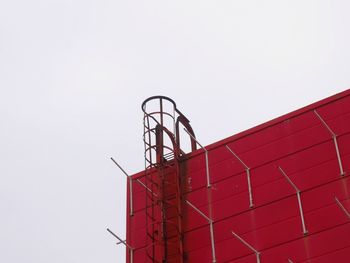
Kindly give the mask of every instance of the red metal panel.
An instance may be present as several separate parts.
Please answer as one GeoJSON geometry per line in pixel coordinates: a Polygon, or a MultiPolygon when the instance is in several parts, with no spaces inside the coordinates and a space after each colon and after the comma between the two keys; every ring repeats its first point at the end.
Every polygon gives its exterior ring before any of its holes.
{"type": "MultiPolygon", "coordinates": [[[[231,229],[255,249],[259,251],[261,262],[288,262],[288,258],[294,262],[348,262],[350,257],[350,219],[335,200],[335,195],[350,213],[350,90],[337,95],[206,147],[209,151],[209,169],[212,188],[207,188],[206,167],[204,151],[200,150],[190,154],[181,162],[183,191],[182,216],[183,238],[185,262],[212,262],[212,242],[208,220],[184,201],[189,201],[205,215],[213,220],[214,246],[218,263],[231,262],[241,263],[256,262],[256,255],[252,250],[232,235],[231,229]],[[254,207],[249,207],[249,191],[246,171],[244,165],[227,150],[227,144],[249,168],[254,207]],[[332,134],[315,113],[314,108],[337,136],[337,140],[341,163],[346,174],[343,178],[340,174],[340,166],[332,134]],[[299,205],[296,190],[277,167],[282,169],[300,191],[303,216],[308,234],[304,236],[299,205]]],[[[133,198],[134,216],[127,216],[127,241],[134,249],[134,263],[151,262],[146,255],[146,208],[147,190],[134,180],[134,191],[133,198]]],[[[143,173],[132,176],[143,180],[143,173]]],[[[126,211],[130,212],[129,198],[126,211]]]]}
{"type": "MultiPolygon", "coordinates": [[[[289,242],[277,247],[265,251],[261,258],[266,262],[284,262],[286,257],[290,258],[294,262],[299,262],[328,253],[332,252],[345,247],[350,246],[350,241],[349,237],[350,229],[350,222],[325,231],[289,242]]],[[[337,262],[347,262],[348,258],[347,257],[337,262]]]]}
{"type": "Polygon", "coordinates": [[[350,247],[346,247],[338,250],[333,251],[329,253],[326,253],[324,254],[311,259],[308,259],[301,262],[317,263],[321,263],[338,262],[346,262],[346,260],[348,260],[350,253],[350,247]]]}
{"type": "MultiPolygon", "coordinates": [[[[260,211],[260,214],[253,213],[250,211],[238,216],[229,218],[228,220],[220,221],[215,224],[215,233],[219,233],[215,237],[217,244],[229,239],[234,239],[231,233],[232,229],[248,242],[255,245],[256,249],[264,250],[295,239],[303,237],[300,217],[298,212],[296,199],[289,198],[287,202],[278,202],[271,206],[262,207],[254,211],[260,211]],[[259,216],[265,220],[265,225],[255,221],[259,216]],[[272,209],[276,209],[274,213],[269,214],[272,209]],[[290,203],[287,209],[284,205],[290,203]],[[257,241],[255,237],[260,237],[257,241]],[[294,208],[296,209],[289,209],[289,207],[294,208]],[[284,216],[280,217],[282,213],[284,216]],[[236,231],[237,228],[240,232],[236,231]]],[[[333,202],[333,204],[305,213],[306,224],[310,235],[345,223],[349,220],[340,208],[333,202]]],[[[205,247],[210,248],[209,231],[209,227],[205,227],[197,229],[185,234],[185,240],[188,241],[188,251],[199,249],[205,247]]],[[[233,257],[239,257],[243,255],[231,253],[233,257]]],[[[349,198],[346,202],[342,200],[345,205],[350,205],[349,198]]]]}

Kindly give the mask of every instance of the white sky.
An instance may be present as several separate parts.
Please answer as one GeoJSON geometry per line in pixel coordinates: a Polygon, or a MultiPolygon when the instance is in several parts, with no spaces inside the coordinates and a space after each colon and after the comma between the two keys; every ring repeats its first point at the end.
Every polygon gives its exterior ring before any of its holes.
{"type": "Polygon", "coordinates": [[[41,0],[0,0],[0,262],[15,263],[29,263],[124,262],[124,248],[115,246],[115,240],[104,228],[109,227],[121,236],[125,236],[125,177],[108,158],[113,155],[131,174],[143,169],[142,114],[140,105],[145,98],[159,94],[172,97],[190,120],[200,142],[205,145],[214,142],[350,87],[350,2],[346,0],[317,1],[223,0],[207,1],[121,0],[41,0]]]}

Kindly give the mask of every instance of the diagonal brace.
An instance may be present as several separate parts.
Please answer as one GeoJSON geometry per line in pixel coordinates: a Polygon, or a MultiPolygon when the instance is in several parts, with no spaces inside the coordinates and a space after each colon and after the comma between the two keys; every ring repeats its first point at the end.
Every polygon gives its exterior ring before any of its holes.
{"type": "Polygon", "coordinates": [[[338,205],[349,219],[350,219],[350,215],[349,211],[346,210],[346,209],[336,196],[335,197],[334,196],[335,200],[338,205]]]}

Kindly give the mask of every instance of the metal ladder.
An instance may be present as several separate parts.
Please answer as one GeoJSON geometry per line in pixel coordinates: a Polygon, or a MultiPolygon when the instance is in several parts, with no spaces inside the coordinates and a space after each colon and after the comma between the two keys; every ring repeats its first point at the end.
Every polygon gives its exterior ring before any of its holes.
{"type": "Polygon", "coordinates": [[[142,103],[144,130],[143,137],[145,149],[145,171],[146,185],[151,191],[146,193],[146,258],[146,262],[159,263],[184,263],[182,222],[182,187],[180,165],[180,158],[184,153],[180,148],[179,124],[181,123],[191,134],[191,149],[196,150],[196,144],[194,140],[194,133],[187,118],[177,109],[174,101],[167,97],[161,96],[155,96],[147,99],[142,103]],[[164,110],[167,106],[168,111],[164,110]]]}

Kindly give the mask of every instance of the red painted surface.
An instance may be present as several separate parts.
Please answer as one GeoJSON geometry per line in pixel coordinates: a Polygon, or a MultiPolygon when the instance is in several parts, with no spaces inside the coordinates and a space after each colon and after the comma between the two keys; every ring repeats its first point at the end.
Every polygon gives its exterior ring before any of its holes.
{"type": "MultiPolygon", "coordinates": [[[[181,163],[183,188],[183,200],[188,200],[213,221],[216,260],[220,263],[228,262],[241,263],[257,262],[255,253],[230,233],[235,232],[260,253],[261,262],[307,262],[317,263],[334,262],[350,262],[350,219],[334,199],[335,195],[347,211],[350,211],[350,89],[344,92],[208,146],[210,179],[212,187],[207,188],[204,150],[198,150],[187,155],[181,163]],[[296,191],[277,168],[281,167],[300,191],[303,213],[308,234],[304,236],[296,191]],[[227,149],[225,145],[229,146],[250,169],[252,192],[254,206],[249,208],[249,196],[246,171],[244,167],[227,149]],[[315,114],[315,109],[336,136],[340,157],[345,175],[340,175],[340,167],[332,134],[315,114]]],[[[212,262],[212,251],[209,225],[207,220],[183,201],[182,224],[185,262],[212,262]]],[[[128,192],[127,221],[127,241],[134,249],[134,263],[154,262],[146,256],[147,243],[146,232],[147,225],[145,212],[147,191],[134,179],[138,178],[144,182],[144,172],[133,175],[133,199],[134,215],[130,217],[130,192],[128,192]]],[[[128,250],[126,262],[130,262],[130,255],[128,250]]]]}

